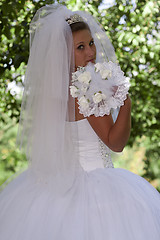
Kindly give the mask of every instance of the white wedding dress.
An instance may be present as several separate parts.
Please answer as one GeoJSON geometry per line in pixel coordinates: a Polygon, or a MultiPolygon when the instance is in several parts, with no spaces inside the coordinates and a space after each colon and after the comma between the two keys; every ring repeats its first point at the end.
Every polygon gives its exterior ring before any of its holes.
{"type": "MultiPolygon", "coordinates": [[[[81,175],[77,178],[72,187],[63,198],[55,198],[54,193],[51,188],[47,188],[47,182],[36,181],[30,170],[27,170],[10,183],[0,195],[0,240],[160,240],[160,194],[143,178],[127,170],[118,168],[114,168],[112,162],[108,156],[105,158],[104,154],[106,154],[100,141],[87,120],[87,119],[78,121],[79,146],[78,153],[80,157],[80,162],[83,170],[81,175]]],[[[75,123],[73,121],[73,136],[75,123]]]]}

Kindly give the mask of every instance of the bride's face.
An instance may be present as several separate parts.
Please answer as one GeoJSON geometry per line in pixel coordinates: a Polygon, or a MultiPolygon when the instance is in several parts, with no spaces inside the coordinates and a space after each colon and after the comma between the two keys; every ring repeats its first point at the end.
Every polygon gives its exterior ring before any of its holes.
{"type": "Polygon", "coordinates": [[[83,67],[87,65],[89,61],[90,62],[95,63],[96,57],[96,47],[94,43],[94,40],[89,30],[85,29],[86,30],[82,30],[75,32],[73,32],[74,50],[75,56],[75,64],[76,70],[78,66],[82,66],[83,67]]]}

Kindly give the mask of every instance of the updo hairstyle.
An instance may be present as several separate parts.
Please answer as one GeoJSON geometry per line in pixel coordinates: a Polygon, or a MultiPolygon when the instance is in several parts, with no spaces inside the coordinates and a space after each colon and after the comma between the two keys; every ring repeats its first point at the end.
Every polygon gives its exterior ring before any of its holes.
{"type": "MultiPolygon", "coordinates": [[[[69,25],[71,29],[72,33],[82,30],[89,30],[90,32],[90,29],[87,23],[83,22],[75,22],[77,23],[73,23],[69,25]]],[[[68,20],[67,18],[66,21],[68,20]]]]}

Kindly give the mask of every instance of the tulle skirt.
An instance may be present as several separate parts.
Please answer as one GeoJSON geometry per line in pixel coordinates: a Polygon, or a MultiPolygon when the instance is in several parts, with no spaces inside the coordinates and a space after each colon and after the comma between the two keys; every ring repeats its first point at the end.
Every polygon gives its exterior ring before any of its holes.
{"type": "Polygon", "coordinates": [[[98,169],[88,172],[83,171],[77,178],[72,187],[61,197],[55,197],[54,190],[48,186],[47,182],[38,181],[28,169],[10,183],[0,194],[0,239],[3,240],[120,240],[160,240],[160,195],[157,190],[152,187],[145,179],[127,170],[119,168],[107,168],[105,169],[98,169]]]}

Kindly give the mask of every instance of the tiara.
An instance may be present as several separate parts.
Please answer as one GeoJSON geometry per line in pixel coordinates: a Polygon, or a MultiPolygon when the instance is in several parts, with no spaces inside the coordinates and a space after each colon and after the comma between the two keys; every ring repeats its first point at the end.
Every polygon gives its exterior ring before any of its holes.
{"type": "Polygon", "coordinates": [[[73,14],[75,15],[72,15],[68,18],[66,20],[69,25],[70,25],[77,22],[84,22],[83,18],[77,14],[73,14]]]}

